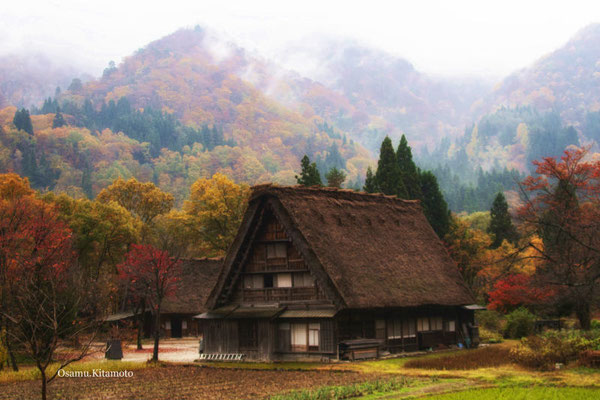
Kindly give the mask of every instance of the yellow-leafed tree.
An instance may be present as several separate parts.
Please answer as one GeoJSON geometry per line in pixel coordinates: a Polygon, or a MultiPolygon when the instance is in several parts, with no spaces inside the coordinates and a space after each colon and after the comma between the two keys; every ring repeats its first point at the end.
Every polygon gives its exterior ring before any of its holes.
{"type": "Polygon", "coordinates": [[[237,184],[226,176],[217,172],[211,179],[203,178],[196,181],[191,187],[190,200],[185,202],[184,209],[188,216],[188,223],[191,229],[202,242],[202,250],[206,251],[205,255],[216,256],[223,255],[235,237],[245,211],[249,189],[248,185],[237,184]]]}

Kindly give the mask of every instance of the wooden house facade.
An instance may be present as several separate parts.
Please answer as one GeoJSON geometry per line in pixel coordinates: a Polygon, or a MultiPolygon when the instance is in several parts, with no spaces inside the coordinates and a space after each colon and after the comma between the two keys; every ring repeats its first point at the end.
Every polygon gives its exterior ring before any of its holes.
{"type": "Polygon", "coordinates": [[[224,261],[222,270],[207,303],[208,311],[200,315],[204,332],[204,352],[209,355],[240,354],[249,359],[270,360],[323,360],[347,355],[350,348],[359,349],[351,355],[377,356],[380,351],[400,352],[466,343],[474,340],[473,311],[463,306],[473,303],[473,298],[445,249],[425,218],[418,202],[343,190],[262,185],[254,187],[240,230],[224,261]]]}

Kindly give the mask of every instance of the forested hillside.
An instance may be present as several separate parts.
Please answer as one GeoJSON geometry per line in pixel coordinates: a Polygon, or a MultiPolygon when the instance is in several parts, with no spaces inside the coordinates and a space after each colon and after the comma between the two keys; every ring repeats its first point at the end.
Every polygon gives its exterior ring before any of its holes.
{"type": "Polygon", "coordinates": [[[531,67],[511,75],[490,92],[484,80],[435,78],[418,71],[406,60],[351,41],[324,40],[312,46],[291,48],[297,58],[309,60],[315,67],[309,78],[289,69],[288,54],[282,54],[280,65],[200,27],[183,29],[151,43],[123,60],[119,65],[111,62],[99,78],[87,80],[71,69],[50,68],[45,76],[29,68],[12,68],[10,62],[4,63],[0,84],[3,108],[0,112],[0,169],[26,175],[36,189],[62,191],[79,196],[93,197],[119,176],[152,181],[182,201],[194,180],[221,172],[241,183],[273,182],[294,184],[301,157],[308,155],[316,164],[323,178],[333,168],[346,173],[345,187],[363,188],[368,165],[374,168],[376,153],[385,135],[396,141],[405,133],[420,169],[433,171],[452,211],[488,210],[497,192],[515,190],[519,180],[532,171],[532,160],[559,155],[570,145],[590,145],[594,153],[600,136],[600,101],[597,97],[597,50],[600,45],[600,28],[594,24],[580,33],[565,46],[540,60],[531,67]],[[16,106],[26,106],[33,122],[31,133],[15,127],[16,106]],[[51,82],[62,86],[62,90],[50,90],[51,82]],[[70,70],[71,80],[64,76],[70,70]]]}

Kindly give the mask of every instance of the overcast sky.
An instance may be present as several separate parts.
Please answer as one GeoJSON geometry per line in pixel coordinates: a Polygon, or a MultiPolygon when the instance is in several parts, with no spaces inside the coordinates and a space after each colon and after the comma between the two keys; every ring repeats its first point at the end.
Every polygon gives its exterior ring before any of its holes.
{"type": "Polygon", "coordinates": [[[287,42],[318,34],[352,38],[406,58],[422,71],[446,75],[469,74],[501,76],[528,65],[541,56],[561,46],[580,29],[593,22],[600,22],[600,2],[575,0],[563,1],[498,0],[494,1],[386,1],[370,0],[354,1],[302,0],[292,1],[242,0],[236,1],[190,0],[186,1],[176,0],[147,1],[121,0],[80,1],[74,0],[22,0],[2,3],[0,14],[0,53],[19,52],[23,49],[40,50],[65,56],[74,63],[88,68],[89,73],[98,74],[110,59],[119,62],[121,58],[150,42],[183,27],[199,24],[227,34],[243,44],[271,57],[287,42]]]}

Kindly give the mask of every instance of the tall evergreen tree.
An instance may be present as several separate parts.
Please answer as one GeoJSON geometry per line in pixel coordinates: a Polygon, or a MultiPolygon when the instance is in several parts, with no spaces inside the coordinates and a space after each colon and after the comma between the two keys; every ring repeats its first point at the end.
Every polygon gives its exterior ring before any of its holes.
{"type": "Polygon", "coordinates": [[[424,213],[431,226],[441,239],[448,233],[450,224],[450,217],[447,204],[441,192],[435,175],[430,171],[425,171],[420,174],[421,189],[423,197],[422,204],[424,213]]]}
{"type": "Polygon", "coordinates": [[[405,187],[408,200],[409,199],[421,199],[422,195],[419,177],[419,172],[413,160],[411,147],[409,146],[405,135],[402,135],[396,154],[403,183],[405,187]]]}
{"type": "Polygon", "coordinates": [[[55,116],[53,120],[52,128],[58,128],[66,125],[66,122],[61,112],[60,111],[60,107],[59,107],[56,112],[55,116]]]}
{"type": "Polygon", "coordinates": [[[346,178],[346,173],[342,170],[340,170],[335,167],[334,167],[326,174],[327,184],[328,187],[341,188],[341,187],[344,182],[346,178]]]}
{"type": "Polygon", "coordinates": [[[386,136],[381,145],[377,170],[375,174],[375,181],[378,188],[382,193],[389,195],[395,195],[405,199],[407,197],[406,190],[402,181],[400,170],[397,161],[395,152],[390,138],[386,136]]]}
{"type": "Polygon", "coordinates": [[[18,130],[22,130],[26,132],[31,135],[34,135],[33,127],[30,116],[29,111],[24,108],[16,112],[13,119],[13,123],[18,130]]]}
{"type": "Polygon", "coordinates": [[[363,190],[368,193],[374,193],[378,192],[377,186],[373,172],[371,167],[369,166],[367,170],[366,175],[365,183],[363,187],[363,190]]]}
{"type": "Polygon", "coordinates": [[[495,198],[492,206],[490,212],[491,219],[488,231],[493,237],[493,241],[490,248],[497,248],[502,244],[503,240],[507,240],[512,243],[516,243],[518,239],[518,234],[515,227],[512,222],[508,209],[508,204],[503,193],[499,192],[495,198]]]}
{"type": "Polygon", "coordinates": [[[305,154],[301,161],[301,166],[302,168],[300,176],[297,175],[295,176],[299,185],[306,186],[322,186],[321,177],[315,162],[311,163],[309,157],[305,154]]]}

